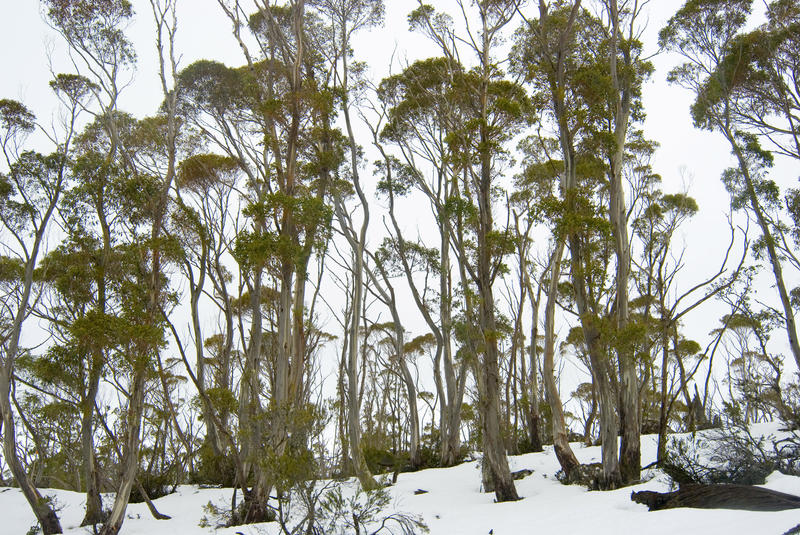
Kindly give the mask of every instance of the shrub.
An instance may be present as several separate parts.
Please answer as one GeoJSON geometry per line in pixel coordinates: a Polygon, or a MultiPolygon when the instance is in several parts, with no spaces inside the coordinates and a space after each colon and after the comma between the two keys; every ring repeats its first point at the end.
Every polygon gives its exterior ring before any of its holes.
{"type": "Polygon", "coordinates": [[[733,418],[729,427],[711,431],[706,434],[684,439],[673,439],[668,446],[666,458],[661,467],[677,484],[689,483],[712,484],[725,483],[751,485],[763,484],[770,473],[777,470],[790,475],[800,475],[800,435],[795,433],[782,440],[776,440],[772,435],[760,437],[754,436],[746,425],[733,418]]]}
{"type": "Polygon", "coordinates": [[[232,455],[215,455],[212,447],[209,443],[204,442],[199,449],[198,456],[198,462],[196,470],[190,476],[190,482],[195,484],[206,485],[216,485],[224,487],[232,487],[235,479],[235,462],[232,455]]]}

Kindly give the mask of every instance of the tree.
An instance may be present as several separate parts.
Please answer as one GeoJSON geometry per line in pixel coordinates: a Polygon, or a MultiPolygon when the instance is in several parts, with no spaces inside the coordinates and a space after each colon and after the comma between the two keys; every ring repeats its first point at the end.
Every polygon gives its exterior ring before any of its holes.
{"type": "Polygon", "coordinates": [[[34,274],[39,264],[48,233],[48,227],[69,178],[68,160],[78,117],[88,95],[88,87],[83,79],[75,78],[69,83],[52,83],[53,89],[60,93],[68,105],[63,139],[53,139],[59,148],[56,152],[48,156],[33,152],[19,152],[26,135],[36,128],[35,116],[19,102],[4,99],[0,101],[0,145],[8,170],[0,176],[0,220],[3,232],[9,241],[3,259],[4,263],[13,268],[10,287],[3,297],[4,315],[8,326],[2,330],[2,359],[0,363],[0,413],[3,425],[3,450],[5,459],[45,534],[61,533],[61,526],[52,505],[42,497],[28,477],[17,452],[17,435],[11,397],[16,362],[21,353],[20,340],[24,322],[29,316],[34,290],[34,274]]]}
{"type": "Polygon", "coordinates": [[[383,176],[377,190],[388,198],[392,235],[388,253],[402,269],[416,305],[436,340],[436,353],[434,359],[434,379],[440,400],[440,440],[441,462],[444,467],[454,465],[460,453],[460,418],[466,379],[466,361],[455,363],[452,341],[453,279],[451,256],[452,238],[463,221],[463,214],[459,213],[460,198],[458,164],[447,141],[451,133],[455,133],[462,117],[456,94],[460,86],[456,81],[461,75],[461,67],[444,58],[433,58],[415,63],[399,74],[383,80],[378,89],[378,95],[383,107],[379,112],[387,120],[381,131],[373,126],[374,143],[383,158],[378,167],[383,176]],[[439,231],[438,258],[422,244],[408,241],[401,228],[397,215],[397,201],[413,191],[421,192],[428,200],[439,231]],[[438,290],[420,286],[414,275],[419,272],[425,273],[424,281],[430,276],[438,276],[438,290]],[[400,151],[402,160],[389,155],[385,143],[390,143],[400,151]],[[432,180],[425,180],[427,166],[433,167],[432,180]]]}
{"type": "MultiPolygon", "coordinates": [[[[758,56],[767,70],[764,78],[780,100],[788,98],[782,73],[774,68],[787,58],[783,51],[793,37],[779,30],[772,37],[758,32],[747,36],[741,33],[751,12],[752,0],[721,2],[703,1],[686,3],[659,33],[659,42],[662,48],[677,51],[688,60],[670,72],[669,80],[692,91],[696,98],[691,110],[695,126],[720,132],[729,144],[737,165],[723,174],[723,181],[733,197],[733,206],[738,209],[746,208],[755,219],[762,234],[756,253],[765,255],[770,265],[781,305],[784,326],[796,364],[800,367],[800,344],[789,290],[785,282],[784,265],[797,266],[791,253],[781,258],[782,244],[788,244],[779,221],[780,195],[778,186],[767,177],[767,170],[772,166],[773,156],[769,151],[763,149],[756,134],[749,130],[763,113],[763,119],[758,128],[782,147],[787,146],[778,139],[796,138],[796,127],[792,127],[791,108],[782,107],[776,114],[789,122],[789,129],[768,128],[769,117],[774,117],[776,113],[769,101],[759,101],[752,89],[760,84],[754,70],[758,56]],[[762,106],[762,112],[753,112],[753,106],[762,106]],[[761,46],[752,44],[762,38],[765,44],[761,46]],[[773,48],[765,43],[780,44],[773,48]]],[[[783,3],[775,1],[768,10],[773,24],[794,12],[783,3]]]]}
{"type": "MultiPolygon", "coordinates": [[[[517,6],[513,1],[503,2],[479,2],[475,4],[480,30],[465,40],[477,62],[478,67],[461,78],[467,122],[453,140],[463,179],[461,187],[472,194],[476,200],[471,227],[475,240],[475,261],[471,263],[465,242],[455,243],[461,265],[466,270],[477,291],[477,310],[468,310],[469,320],[477,323],[480,338],[472,353],[481,356],[476,371],[484,445],[484,465],[489,476],[483,487],[494,490],[498,501],[517,500],[518,496],[511,476],[501,435],[500,409],[498,331],[493,286],[502,264],[502,258],[508,247],[505,234],[496,230],[493,215],[496,180],[503,161],[503,145],[526,120],[529,102],[520,86],[502,79],[492,53],[503,30],[515,14],[517,6]]],[[[428,35],[454,65],[457,54],[454,35],[445,17],[436,14],[431,6],[421,4],[410,16],[412,27],[428,35]]]]}
{"type": "MultiPolygon", "coordinates": [[[[589,235],[595,232],[595,249],[604,237],[604,224],[596,206],[591,203],[592,182],[597,180],[597,162],[581,148],[580,142],[591,135],[591,123],[582,108],[583,88],[578,82],[580,75],[592,69],[592,50],[601,50],[598,22],[582,8],[579,0],[571,3],[557,3],[552,7],[541,1],[538,19],[527,21],[518,34],[516,48],[516,67],[542,96],[556,125],[563,169],[560,177],[559,192],[560,199],[551,208],[551,213],[560,219],[554,232],[556,243],[551,266],[559,266],[565,246],[569,247],[572,291],[583,333],[583,340],[590,358],[593,379],[596,386],[600,411],[600,428],[602,447],[603,487],[614,488],[621,482],[617,452],[617,424],[610,363],[601,338],[603,322],[599,314],[598,294],[587,289],[595,277],[602,276],[592,258],[589,235]]],[[[546,310],[554,305],[558,290],[557,277],[552,277],[546,310]]],[[[546,312],[545,327],[545,363],[548,358],[548,330],[552,328],[546,312]]],[[[546,371],[545,380],[550,380],[546,371]]]]}
{"type": "Polygon", "coordinates": [[[349,344],[347,358],[348,441],[352,466],[364,490],[375,490],[377,484],[366,465],[360,443],[360,407],[357,393],[359,342],[358,329],[361,322],[365,281],[365,250],[370,217],[369,205],[361,183],[360,174],[359,147],[356,141],[351,116],[353,101],[358,99],[357,85],[350,81],[358,72],[350,65],[352,36],[358,31],[382,23],[384,9],[382,1],[347,0],[343,1],[331,1],[323,0],[317,3],[320,10],[327,17],[334,35],[335,64],[334,68],[333,87],[341,96],[341,109],[346,129],[346,149],[349,153],[349,170],[352,186],[358,198],[361,211],[361,224],[357,232],[351,215],[345,207],[342,191],[337,188],[333,194],[335,214],[342,234],[352,250],[353,302],[350,308],[349,344]]]}

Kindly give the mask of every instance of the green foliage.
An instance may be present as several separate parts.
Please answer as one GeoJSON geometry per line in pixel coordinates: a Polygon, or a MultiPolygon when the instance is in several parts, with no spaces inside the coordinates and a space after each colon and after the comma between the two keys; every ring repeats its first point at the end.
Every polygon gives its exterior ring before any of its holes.
{"type": "Polygon", "coordinates": [[[88,96],[98,91],[99,87],[88,79],[82,76],[73,74],[57,74],[54,80],[50,81],[50,87],[60,96],[66,99],[71,105],[76,106],[88,96]]]}
{"type": "Polygon", "coordinates": [[[16,257],[0,256],[0,282],[4,283],[13,282],[18,282],[22,280],[24,273],[24,264],[22,259],[16,257]]]}
{"type": "Polygon", "coordinates": [[[212,447],[206,440],[200,447],[198,451],[198,461],[196,471],[190,475],[190,482],[202,485],[218,485],[222,487],[232,487],[235,483],[235,464],[232,454],[227,453],[219,455],[215,455],[212,447]]]}
{"type": "Polygon", "coordinates": [[[19,134],[28,133],[34,130],[35,126],[35,115],[31,112],[20,102],[8,99],[0,99],[0,126],[3,130],[2,141],[3,145],[9,139],[19,134]]]}
{"type": "Polygon", "coordinates": [[[105,67],[129,65],[135,64],[136,56],[133,46],[124,35],[123,29],[128,25],[134,14],[132,4],[127,0],[43,0],[49,22],[72,44],[80,50],[86,50],[96,57],[96,61],[105,67]]]}
{"type": "Polygon", "coordinates": [[[3,223],[8,229],[20,234],[30,231],[36,232],[51,203],[53,203],[63,188],[65,177],[62,172],[65,161],[63,154],[57,153],[46,155],[32,151],[25,151],[13,162],[5,175],[0,175],[0,208],[3,212],[3,223]]]}
{"type": "Polygon", "coordinates": [[[253,80],[247,71],[239,69],[230,68],[218,62],[207,60],[199,60],[185,68],[178,74],[178,84],[180,88],[181,101],[187,112],[196,114],[205,109],[220,116],[234,111],[236,107],[252,105],[253,80]]]}

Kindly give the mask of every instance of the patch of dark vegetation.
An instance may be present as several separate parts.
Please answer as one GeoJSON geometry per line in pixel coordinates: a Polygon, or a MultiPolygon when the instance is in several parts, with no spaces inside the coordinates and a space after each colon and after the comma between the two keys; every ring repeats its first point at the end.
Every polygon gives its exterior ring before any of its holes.
{"type": "Polygon", "coordinates": [[[130,503],[142,503],[147,501],[147,499],[154,500],[170,494],[174,493],[178,485],[176,471],[174,470],[168,470],[160,473],[156,473],[140,472],[137,478],[141,485],[134,485],[130,494],[130,503]]]}
{"type": "Polygon", "coordinates": [[[777,439],[771,435],[760,437],[754,436],[746,425],[734,425],[686,439],[677,439],[670,442],[665,458],[659,467],[677,484],[721,484],[756,485],[765,483],[767,476],[776,470],[788,475],[800,475],[800,436],[796,432],[783,439],[777,439]]]}
{"type": "Polygon", "coordinates": [[[206,442],[199,447],[198,460],[195,471],[190,474],[190,483],[201,485],[228,487],[233,487],[235,483],[235,463],[233,455],[216,455],[211,445],[206,442]]]}

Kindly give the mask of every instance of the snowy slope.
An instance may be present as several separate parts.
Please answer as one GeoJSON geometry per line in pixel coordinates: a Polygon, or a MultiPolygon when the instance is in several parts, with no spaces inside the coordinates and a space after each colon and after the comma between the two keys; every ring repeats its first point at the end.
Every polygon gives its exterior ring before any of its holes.
{"type": "MultiPolygon", "coordinates": [[[[479,492],[480,475],[477,461],[451,468],[426,470],[399,476],[397,484],[390,489],[394,510],[421,515],[434,535],[487,535],[492,529],[494,535],[543,534],[620,534],[675,535],[691,533],[704,534],[759,534],[780,535],[800,523],[800,511],[772,512],[678,509],[648,513],[647,507],[630,502],[630,492],[641,490],[668,491],[666,478],[658,475],[645,484],[610,492],[590,492],[578,486],[563,486],[553,478],[559,466],[550,447],[545,452],[511,457],[511,470],[532,469],[535,473],[517,482],[518,492],[525,498],[518,502],[493,504],[493,495],[479,492]],[[427,494],[414,495],[416,489],[425,489],[427,494]]],[[[173,516],[173,520],[159,521],[153,520],[144,504],[131,504],[122,533],[129,535],[157,535],[210,534],[216,531],[198,526],[205,513],[202,507],[210,501],[222,505],[230,502],[230,489],[201,489],[191,486],[181,486],[176,493],[155,501],[160,512],[173,516]]],[[[24,534],[34,522],[34,517],[18,489],[0,489],[0,534],[24,534]]],[[[63,507],[60,514],[65,533],[86,534],[86,529],[77,527],[83,515],[83,494],[53,490],[42,492],[54,496],[63,507]]],[[[774,473],[768,480],[766,487],[800,496],[800,478],[774,473]]],[[[217,535],[232,535],[238,532],[248,535],[273,535],[279,532],[275,523],[216,530],[217,535]]],[[[573,443],[576,454],[581,462],[599,461],[600,447],[586,448],[573,443]]],[[[655,437],[643,437],[643,465],[652,462],[655,452],[655,437]]]]}

